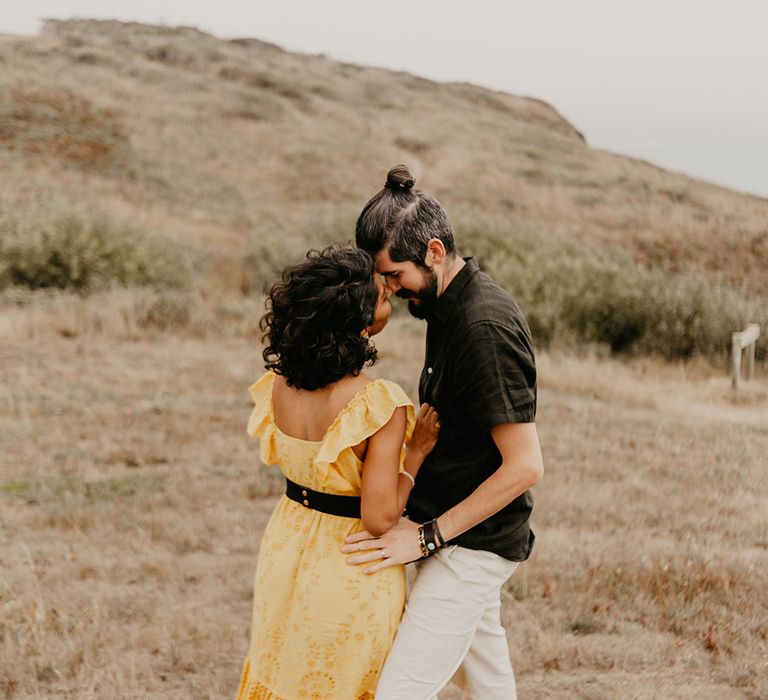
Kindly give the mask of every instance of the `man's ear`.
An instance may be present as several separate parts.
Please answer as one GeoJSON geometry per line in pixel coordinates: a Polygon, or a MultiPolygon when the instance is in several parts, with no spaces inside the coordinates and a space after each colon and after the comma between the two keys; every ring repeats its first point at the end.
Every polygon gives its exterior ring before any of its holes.
{"type": "Polygon", "coordinates": [[[446,252],[443,242],[436,238],[433,238],[428,241],[427,247],[426,260],[427,265],[443,264],[446,256],[446,252]]]}

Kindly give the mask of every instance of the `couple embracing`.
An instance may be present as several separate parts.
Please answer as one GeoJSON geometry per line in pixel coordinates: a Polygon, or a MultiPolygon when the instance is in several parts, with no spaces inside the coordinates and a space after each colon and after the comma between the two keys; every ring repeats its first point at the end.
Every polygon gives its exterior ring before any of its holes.
{"type": "Polygon", "coordinates": [[[543,465],[535,424],[536,374],[530,330],[512,297],[479,269],[476,260],[459,257],[449,219],[438,201],[417,188],[405,165],[392,168],[384,188],[366,204],[356,224],[356,248],[334,247],[308,253],[306,260],[285,270],[271,289],[263,322],[266,373],[249,389],[254,403],[248,433],[259,438],[262,462],[280,465],[288,484],[264,532],[256,571],[251,639],[238,693],[239,700],[433,700],[463,663],[467,697],[477,700],[511,700],[517,696],[506,636],[500,621],[500,587],[530,553],[534,538],[528,523],[533,501],[528,489],[540,479],[543,465]],[[362,369],[377,359],[370,337],[383,330],[391,312],[390,294],[407,300],[410,314],[427,321],[426,352],[419,387],[419,414],[396,383],[367,376],[362,369]],[[406,563],[414,568],[406,604],[406,563]]]}

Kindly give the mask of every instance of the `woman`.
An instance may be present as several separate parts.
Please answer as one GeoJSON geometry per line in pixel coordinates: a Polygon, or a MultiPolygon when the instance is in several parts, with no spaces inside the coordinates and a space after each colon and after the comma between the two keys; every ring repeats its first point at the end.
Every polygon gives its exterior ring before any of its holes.
{"type": "Polygon", "coordinates": [[[260,438],[261,460],[267,464],[279,464],[287,480],[287,494],[280,500],[264,532],[255,578],[251,642],[238,693],[238,700],[296,700],[306,698],[336,700],[373,700],[377,679],[393,639],[404,606],[405,584],[403,567],[392,567],[370,577],[346,563],[340,547],[348,534],[363,529],[382,535],[399,520],[420,464],[434,445],[439,425],[434,410],[423,406],[417,423],[411,403],[401,387],[384,379],[373,380],[360,371],[378,357],[369,339],[384,328],[391,310],[388,291],[374,272],[373,260],[362,250],[330,246],[321,252],[309,251],[307,260],[284,271],[281,280],[272,287],[261,326],[264,332],[266,373],[249,389],[255,405],[247,427],[250,435],[260,438]]]}

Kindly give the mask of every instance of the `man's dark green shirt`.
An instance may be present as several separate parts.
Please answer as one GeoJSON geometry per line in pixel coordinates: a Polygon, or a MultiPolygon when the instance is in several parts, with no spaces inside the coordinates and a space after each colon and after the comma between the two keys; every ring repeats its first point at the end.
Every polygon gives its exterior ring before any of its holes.
{"type": "MultiPolygon", "coordinates": [[[[512,296],[481,271],[474,258],[469,258],[439,298],[433,313],[428,319],[425,364],[420,378],[419,397],[421,402],[432,404],[440,414],[441,430],[437,444],[420,469],[406,510],[410,518],[420,523],[437,517],[467,497],[502,465],[501,455],[490,434],[492,427],[507,423],[529,423],[534,421],[536,409],[536,372],[532,339],[527,323],[512,296]]],[[[533,503],[531,493],[525,492],[493,516],[454,539],[451,543],[474,549],[490,551],[513,561],[528,559],[534,538],[528,523],[533,503]]]]}

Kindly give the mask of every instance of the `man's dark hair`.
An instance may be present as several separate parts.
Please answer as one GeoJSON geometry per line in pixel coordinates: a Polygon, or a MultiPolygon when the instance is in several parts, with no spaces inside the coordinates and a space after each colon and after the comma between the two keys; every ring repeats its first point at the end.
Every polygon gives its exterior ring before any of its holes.
{"type": "Polygon", "coordinates": [[[356,223],[356,244],[374,256],[389,245],[389,256],[393,262],[413,262],[423,268],[429,239],[437,238],[442,242],[448,255],[455,255],[454,235],[448,216],[438,201],[427,193],[414,188],[415,180],[405,165],[395,165],[389,172],[384,188],[367,202],[356,223]]]}
{"type": "Polygon", "coordinates": [[[288,385],[299,389],[312,390],[322,388],[349,375],[357,375],[366,364],[373,364],[377,359],[376,348],[360,333],[373,322],[378,295],[374,277],[374,261],[366,251],[348,246],[329,246],[321,251],[310,250],[305,261],[284,269],[280,280],[271,286],[266,303],[267,311],[260,320],[264,346],[263,355],[266,368],[284,377],[288,385]]]}

